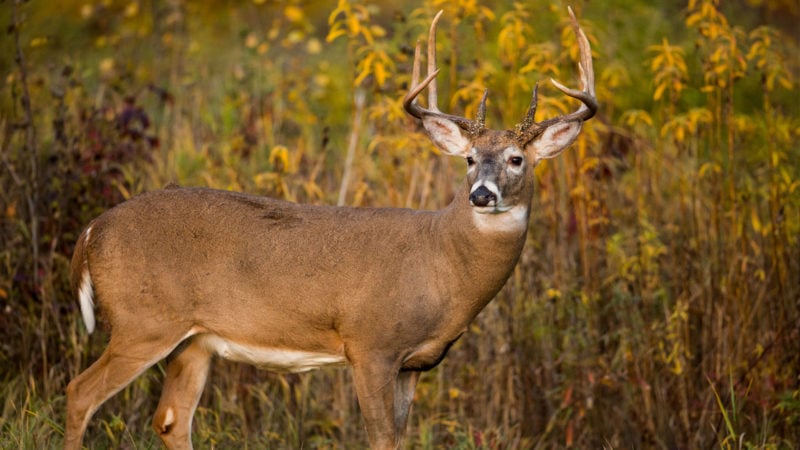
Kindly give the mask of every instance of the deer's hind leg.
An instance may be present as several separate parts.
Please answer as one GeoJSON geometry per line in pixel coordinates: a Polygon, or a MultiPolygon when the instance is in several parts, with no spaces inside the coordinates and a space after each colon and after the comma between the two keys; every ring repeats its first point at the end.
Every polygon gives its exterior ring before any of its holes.
{"type": "Polygon", "coordinates": [[[195,339],[189,338],[183,346],[179,347],[171,356],[167,366],[166,376],[159,404],[153,419],[153,428],[168,449],[192,449],[191,434],[193,415],[203,392],[210,366],[212,354],[195,339]]]}
{"type": "Polygon", "coordinates": [[[90,418],[100,405],[126,386],[147,369],[168,355],[185,337],[185,332],[177,329],[169,333],[140,326],[124,327],[120,325],[112,328],[112,333],[108,346],[100,357],[88,368],[71,381],[67,387],[67,418],[65,432],[65,450],[80,449],[83,436],[90,418]]]}

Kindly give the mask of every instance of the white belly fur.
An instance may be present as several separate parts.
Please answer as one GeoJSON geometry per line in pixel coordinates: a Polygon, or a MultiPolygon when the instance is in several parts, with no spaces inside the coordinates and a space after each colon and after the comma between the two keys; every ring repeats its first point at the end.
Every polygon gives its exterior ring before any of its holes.
{"type": "Polygon", "coordinates": [[[196,337],[206,348],[223,358],[234,361],[248,363],[261,368],[279,371],[294,372],[303,372],[330,365],[342,365],[346,363],[346,359],[340,355],[263,347],[245,345],[227,340],[214,334],[205,334],[196,337]]]}

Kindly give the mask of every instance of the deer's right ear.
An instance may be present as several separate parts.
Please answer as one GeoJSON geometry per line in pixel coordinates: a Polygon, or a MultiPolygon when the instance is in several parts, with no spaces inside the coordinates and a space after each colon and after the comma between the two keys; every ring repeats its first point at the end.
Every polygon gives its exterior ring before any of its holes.
{"type": "Polygon", "coordinates": [[[422,118],[423,126],[428,132],[433,143],[442,151],[447,154],[457,156],[466,156],[470,148],[471,143],[469,139],[465,137],[460,127],[455,123],[445,118],[434,115],[426,115],[422,118]]]}

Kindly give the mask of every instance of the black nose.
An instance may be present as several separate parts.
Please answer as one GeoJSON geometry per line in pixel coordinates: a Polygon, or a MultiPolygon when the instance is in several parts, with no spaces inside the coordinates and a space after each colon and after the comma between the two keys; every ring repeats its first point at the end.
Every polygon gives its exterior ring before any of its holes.
{"type": "Polygon", "coordinates": [[[483,207],[487,206],[491,204],[496,204],[497,196],[487,188],[484,186],[480,186],[472,192],[469,197],[470,203],[474,206],[483,207]]]}

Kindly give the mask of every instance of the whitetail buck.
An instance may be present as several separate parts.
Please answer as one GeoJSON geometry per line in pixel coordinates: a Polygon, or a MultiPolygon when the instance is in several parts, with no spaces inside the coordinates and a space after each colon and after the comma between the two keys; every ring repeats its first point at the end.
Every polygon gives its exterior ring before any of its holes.
{"type": "Polygon", "coordinates": [[[589,43],[570,10],[580,49],[581,91],[553,84],[564,93],[583,102],[574,113],[535,123],[536,91],[524,121],[512,130],[496,131],[484,127],[486,94],[481,102],[477,121],[440,112],[436,103],[435,30],[441,11],[432,22],[428,43],[428,76],[420,83],[420,46],[416,50],[411,87],[403,102],[407,112],[419,119],[441,151],[467,159],[467,179],[449,206],[439,211],[309,206],[225,191],[173,188],[140,195],[108,211],[89,224],[78,240],[72,263],[72,283],[89,333],[94,327],[93,294],[111,330],[110,343],[98,360],[68,384],[65,449],[79,449],[88,421],[98,406],[151,366],[169,356],[162,395],[152,425],[168,448],[191,448],[191,422],[214,355],[275,370],[299,372],[327,365],[349,364],[372,449],[399,448],[419,374],[436,366],[470,323],[506,282],[524,246],[534,185],[533,167],[542,159],[554,157],[577,138],[583,122],[594,115],[597,108],[589,43]],[[428,87],[428,109],[418,105],[416,97],[428,87]]]}

